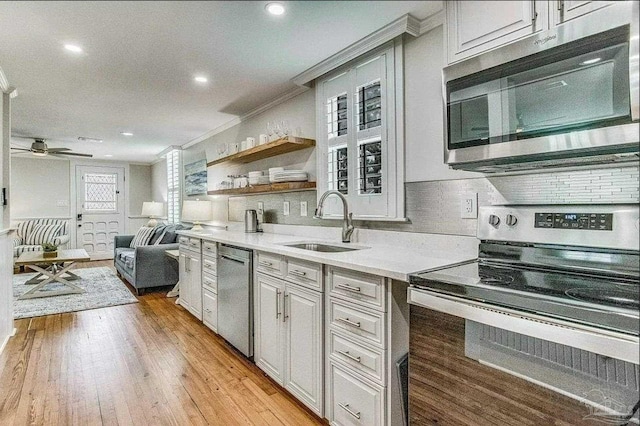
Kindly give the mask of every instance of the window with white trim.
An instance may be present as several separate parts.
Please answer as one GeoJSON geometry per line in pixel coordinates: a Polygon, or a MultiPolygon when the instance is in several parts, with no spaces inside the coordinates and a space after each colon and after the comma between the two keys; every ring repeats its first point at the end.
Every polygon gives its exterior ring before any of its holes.
{"type": "Polygon", "coordinates": [[[181,150],[171,150],[166,154],[167,174],[167,222],[170,224],[180,224],[180,218],[181,185],[180,184],[181,178],[180,174],[181,166],[181,150]]]}
{"type": "MultiPolygon", "coordinates": [[[[318,167],[317,193],[319,198],[327,190],[337,190],[346,197],[355,218],[366,220],[404,220],[404,174],[402,52],[402,43],[399,38],[326,75],[316,82],[318,167]]],[[[325,199],[324,218],[342,218],[343,213],[342,204],[336,196],[325,199]]]]}

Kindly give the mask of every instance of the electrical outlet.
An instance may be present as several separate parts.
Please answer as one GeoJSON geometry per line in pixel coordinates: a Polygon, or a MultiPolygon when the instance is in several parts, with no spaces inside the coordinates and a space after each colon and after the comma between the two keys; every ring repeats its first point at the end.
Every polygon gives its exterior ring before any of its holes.
{"type": "Polygon", "coordinates": [[[307,202],[305,201],[301,201],[300,204],[300,216],[305,217],[308,215],[308,209],[307,202]]]}
{"type": "Polygon", "coordinates": [[[477,193],[464,193],[461,198],[461,202],[460,207],[461,205],[460,216],[462,218],[468,218],[473,219],[477,218],[477,193]]]}
{"type": "Polygon", "coordinates": [[[288,216],[290,213],[290,203],[287,201],[285,201],[283,205],[283,212],[284,216],[288,216]]]}
{"type": "Polygon", "coordinates": [[[257,209],[260,210],[264,211],[264,202],[260,201],[257,204],[257,209]]]}

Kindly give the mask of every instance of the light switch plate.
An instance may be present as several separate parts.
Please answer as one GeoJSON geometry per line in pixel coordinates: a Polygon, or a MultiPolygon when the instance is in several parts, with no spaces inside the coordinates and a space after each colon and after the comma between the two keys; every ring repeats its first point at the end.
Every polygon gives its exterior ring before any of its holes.
{"type": "Polygon", "coordinates": [[[301,201],[300,204],[300,216],[305,217],[308,215],[308,209],[307,202],[305,201],[301,201]]]}
{"type": "Polygon", "coordinates": [[[473,219],[477,218],[477,206],[478,194],[474,192],[462,194],[460,201],[460,217],[462,218],[473,219]]]}
{"type": "Polygon", "coordinates": [[[260,210],[264,211],[264,202],[260,201],[257,204],[257,209],[260,210]]]}
{"type": "Polygon", "coordinates": [[[290,203],[287,201],[285,201],[283,205],[283,212],[284,216],[288,216],[290,213],[290,203]]]}

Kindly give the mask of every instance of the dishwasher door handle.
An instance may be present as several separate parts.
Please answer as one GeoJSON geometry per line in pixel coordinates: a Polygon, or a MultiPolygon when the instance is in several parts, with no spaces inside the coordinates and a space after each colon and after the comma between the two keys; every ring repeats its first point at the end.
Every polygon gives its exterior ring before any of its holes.
{"type": "Polygon", "coordinates": [[[226,255],[220,255],[221,258],[239,263],[243,264],[243,266],[246,262],[245,260],[236,258],[235,257],[231,257],[226,255]]]}

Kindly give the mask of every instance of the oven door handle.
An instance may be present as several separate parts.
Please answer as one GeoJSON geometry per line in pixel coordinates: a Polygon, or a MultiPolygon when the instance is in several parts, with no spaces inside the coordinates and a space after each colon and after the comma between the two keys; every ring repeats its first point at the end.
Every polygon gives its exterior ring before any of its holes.
{"type": "Polygon", "coordinates": [[[501,307],[459,297],[447,295],[426,289],[410,287],[408,291],[408,302],[415,305],[517,333],[562,344],[570,342],[570,346],[636,364],[640,364],[640,341],[638,337],[595,328],[508,308],[501,307]]]}

